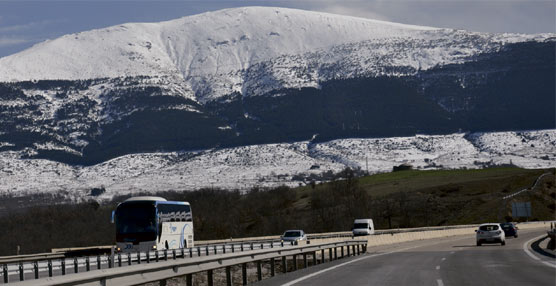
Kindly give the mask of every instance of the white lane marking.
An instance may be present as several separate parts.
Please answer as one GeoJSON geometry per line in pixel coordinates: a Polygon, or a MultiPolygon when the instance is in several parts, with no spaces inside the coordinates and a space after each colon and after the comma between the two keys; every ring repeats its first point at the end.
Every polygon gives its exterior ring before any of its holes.
{"type": "Polygon", "coordinates": [[[436,270],[439,270],[440,268],[440,266],[436,266],[436,270]]]}
{"type": "Polygon", "coordinates": [[[352,263],[366,259],[380,256],[395,253],[404,251],[420,247],[424,247],[422,245],[420,246],[416,246],[402,249],[394,251],[376,254],[370,255],[360,258],[355,259],[338,265],[327,268],[299,278],[297,279],[284,284],[281,285],[283,286],[290,286],[300,282],[307,279],[321,274],[335,269],[352,263]]]}
{"type": "Polygon", "coordinates": [[[442,280],[443,279],[437,279],[437,282],[438,286],[444,286],[444,284],[442,280]]]}
{"type": "Polygon", "coordinates": [[[445,258],[440,259],[443,261],[444,261],[447,259],[445,258]]]}
{"type": "Polygon", "coordinates": [[[531,242],[539,239],[546,236],[547,235],[542,235],[531,239],[527,241],[523,244],[523,249],[527,255],[528,255],[535,260],[539,261],[546,265],[551,267],[556,268],[556,265],[552,263],[545,261],[543,261],[535,255],[530,251],[529,252],[528,246],[531,242]]]}

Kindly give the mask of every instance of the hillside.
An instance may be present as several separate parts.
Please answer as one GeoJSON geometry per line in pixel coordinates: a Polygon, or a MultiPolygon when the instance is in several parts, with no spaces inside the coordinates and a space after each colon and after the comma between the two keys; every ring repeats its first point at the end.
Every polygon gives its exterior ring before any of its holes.
{"type": "MultiPolygon", "coordinates": [[[[5,151],[0,153],[0,193],[9,193],[20,196],[30,194],[66,192],[68,197],[79,199],[87,197],[93,188],[103,188],[107,191],[95,199],[107,200],[114,196],[131,193],[169,191],[187,191],[203,188],[211,188],[247,190],[255,187],[271,188],[283,185],[293,187],[332,180],[334,174],[348,167],[362,174],[368,172],[372,174],[390,172],[394,166],[406,163],[421,170],[456,169],[476,169],[504,165],[513,165],[524,168],[554,168],[556,160],[556,129],[535,131],[478,133],[441,135],[422,135],[407,137],[337,139],[325,142],[311,141],[245,146],[192,151],[144,153],[123,156],[92,166],[76,166],[43,159],[32,159],[24,152],[5,151]]],[[[50,148],[46,145],[37,148],[50,148]]]]}
{"type": "Polygon", "coordinates": [[[41,43],[22,52],[0,59],[0,152],[14,151],[26,158],[42,159],[69,164],[92,166],[126,155],[148,153],[194,151],[311,140],[316,143],[348,138],[410,137],[419,134],[434,135],[551,129],[555,126],[555,35],[494,34],[416,26],[292,9],[264,7],[247,7],[221,10],[158,23],[130,23],[68,35],[41,43]]]}

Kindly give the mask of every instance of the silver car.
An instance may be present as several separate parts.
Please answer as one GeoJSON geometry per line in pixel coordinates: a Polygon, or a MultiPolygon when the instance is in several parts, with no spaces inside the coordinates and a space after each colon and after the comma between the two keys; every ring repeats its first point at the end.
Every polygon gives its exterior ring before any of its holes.
{"type": "Polygon", "coordinates": [[[286,230],[283,235],[280,237],[281,241],[291,241],[298,242],[296,241],[306,240],[306,235],[303,230],[286,230]]]}
{"type": "Polygon", "coordinates": [[[505,234],[500,224],[496,223],[486,223],[479,226],[478,230],[475,230],[476,234],[476,242],[477,246],[480,246],[484,243],[501,243],[501,245],[505,245],[505,234]]]}

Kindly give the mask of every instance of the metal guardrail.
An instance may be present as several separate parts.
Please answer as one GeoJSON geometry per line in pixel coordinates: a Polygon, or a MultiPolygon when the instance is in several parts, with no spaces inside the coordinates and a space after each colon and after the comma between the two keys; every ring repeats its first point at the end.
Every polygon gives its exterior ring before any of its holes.
{"type": "Polygon", "coordinates": [[[74,273],[87,272],[93,270],[107,269],[116,267],[128,266],[135,264],[158,262],[161,260],[167,261],[169,257],[176,258],[194,258],[219,254],[233,253],[279,247],[291,247],[298,244],[295,242],[279,242],[271,241],[269,242],[239,242],[232,244],[227,244],[198,246],[186,249],[170,250],[160,250],[144,252],[128,253],[119,253],[113,256],[103,255],[67,258],[63,257],[58,259],[36,260],[29,264],[22,261],[15,263],[1,265],[0,273],[1,281],[8,283],[10,279],[15,280],[23,281],[27,279],[37,279],[45,277],[52,277],[74,273]]]}
{"type": "Polygon", "coordinates": [[[18,255],[12,256],[8,256],[0,257],[0,264],[13,263],[26,262],[39,260],[54,259],[66,257],[61,253],[42,253],[40,254],[18,255]]]}
{"type": "Polygon", "coordinates": [[[185,260],[173,254],[172,259],[167,258],[159,263],[141,264],[125,267],[117,267],[100,271],[87,272],[77,275],[58,276],[46,279],[31,280],[15,283],[13,285],[35,285],[39,286],[56,285],[135,285],[160,281],[160,285],[166,285],[166,280],[177,277],[186,276],[186,285],[193,285],[192,274],[206,271],[208,285],[213,285],[213,270],[225,268],[227,285],[232,285],[232,277],[231,266],[241,265],[242,271],[242,284],[246,285],[248,280],[247,273],[247,263],[256,263],[258,281],[262,280],[262,263],[270,263],[270,277],[275,276],[277,259],[283,273],[288,271],[288,257],[292,257],[293,271],[299,268],[298,257],[302,257],[303,268],[307,268],[310,262],[314,265],[342,258],[346,256],[359,255],[366,252],[367,240],[351,240],[349,241],[323,244],[298,246],[283,248],[265,249],[240,253],[230,253],[217,256],[207,256],[192,260],[185,260]]]}
{"type": "Polygon", "coordinates": [[[531,191],[535,189],[542,178],[546,176],[553,174],[549,172],[550,173],[544,173],[538,177],[535,181],[532,186],[523,189],[508,195],[505,196],[501,199],[505,200],[509,198],[511,198],[520,194],[527,191],[531,190],[531,191]]]}

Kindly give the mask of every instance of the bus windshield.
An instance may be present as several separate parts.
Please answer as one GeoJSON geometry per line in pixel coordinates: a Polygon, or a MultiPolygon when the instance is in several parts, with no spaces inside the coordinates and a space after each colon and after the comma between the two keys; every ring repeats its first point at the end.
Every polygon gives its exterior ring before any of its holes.
{"type": "Polygon", "coordinates": [[[118,235],[145,233],[151,233],[156,237],[156,210],[154,202],[131,202],[120,205],[117,209],[115,215],[116,230],[118,235]]]}

